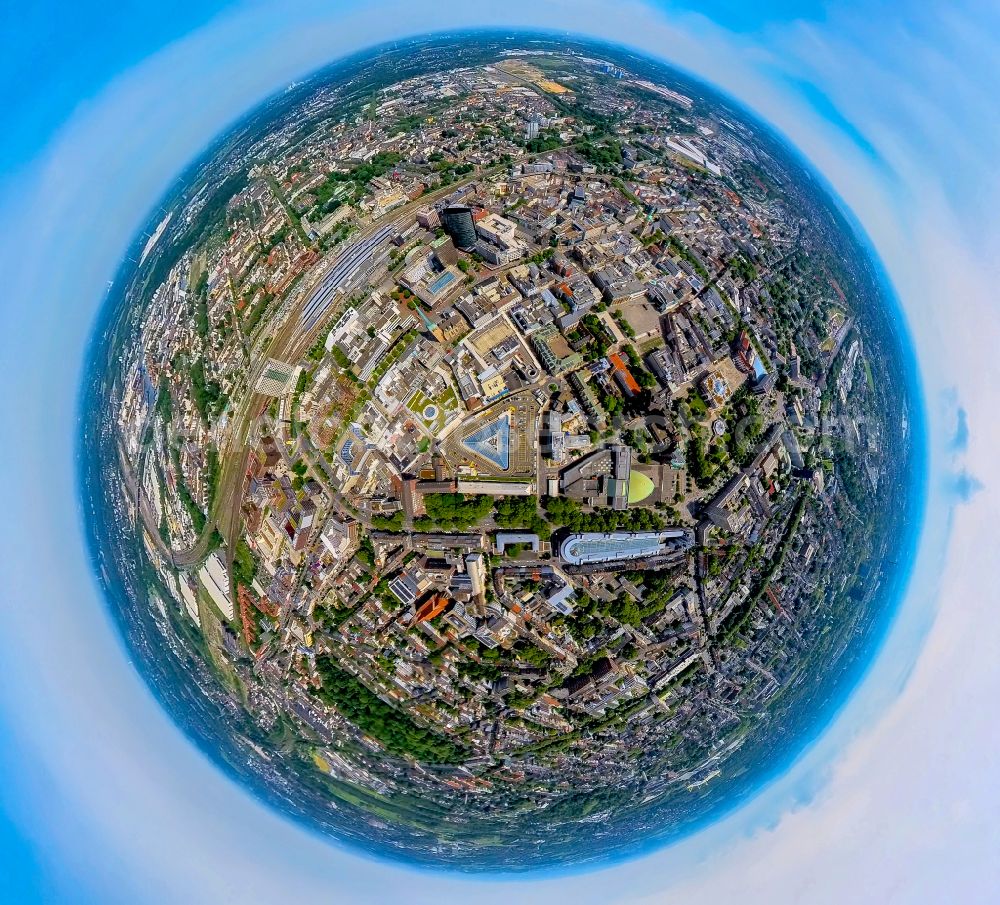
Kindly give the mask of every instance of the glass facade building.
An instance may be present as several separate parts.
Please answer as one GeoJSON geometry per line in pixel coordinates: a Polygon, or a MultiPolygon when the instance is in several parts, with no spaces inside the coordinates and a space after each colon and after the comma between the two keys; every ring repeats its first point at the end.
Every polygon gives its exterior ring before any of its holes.
{"type": "Polygon", "coordinates": [[[472,210],[465,206],[453,206],[444,209],[440,216],[442,226],[447,234],[452,238],[454,243],[457,248],[467,251],[475,247],[477,240],[477,235],[472,210]]]}

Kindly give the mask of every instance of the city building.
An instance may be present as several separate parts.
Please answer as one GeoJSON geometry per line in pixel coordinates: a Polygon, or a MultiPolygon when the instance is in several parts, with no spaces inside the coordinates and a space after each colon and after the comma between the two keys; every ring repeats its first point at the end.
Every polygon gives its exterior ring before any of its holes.
{"type": "Polygon", "coordinates": [[[202,585],[212,601],[224,615],[227,620],[233,620],[235,615],[234,607],[230,587],[230,576],[218,552],[213,552],[199,570],[198,575],[202,585]]]}
{"type": "Polygon", "coordinates": [[[255,386],[255,392],[274,398],[282,397],[291,392],[294,388],[301,372],[301,367],[272,359],[268,359],[255,386]]]}
{"type": "Polygon", "coordinates": [[[560,544],[559,555],[564,562],[571,565],[587,565],[619,561],[649,559],[689,548],[693,542],[689,531],[679,528],[653,532],[622,532],[569,534],[560,544]]]}
{"type": "Polygon", "coordinates": [[[445,207],[440,214],[441,226],[452,239],[456,248],[466,251],[474,249],[478,240],[476,228],[472,210],[468,207],[462,206],[445,207]]]}
{"type": "Polygon", "coordinates": [[[623,445],[613,445],[598,450],[578,460],[560,473],[560,490],[563,495],[579,500],[591,506],[608,506],[616,510],[628,509],[632,452],[630,447],[623,445]]]}
{"type": "Polygon", "coordinates": [[[531,341],[543,365],[553,376],[558,376],[582,364],[583,359],[580,353],[573,351],[565,338],[558,328],[553,325],[547,325],[532,334],[531,341]]]}

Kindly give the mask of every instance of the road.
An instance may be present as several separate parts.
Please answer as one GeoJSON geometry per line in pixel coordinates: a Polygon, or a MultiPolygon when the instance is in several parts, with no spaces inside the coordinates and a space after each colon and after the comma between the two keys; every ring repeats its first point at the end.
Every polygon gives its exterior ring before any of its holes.
{"type": "MultiPolygon", "coordinates": [[[[203,560],[210,550],[214,530],[218,529],[227,544],[227,561],[231,564],[242,521],[242,506],[246,483],[250,434],[257,415],[269,400],[252,390],[269,359],[292,362],[298,360],[313,345],[324,326],[337,312],[339,305],[329,305],[324,308],[325,316],[311,319],[309,324],[303,324],[303,314],[310,309],[316,298],[327,290],[327,278],[340,260],[351,255],[352,249],[408,219],[416,210],[480,178],[476,177],[423,196],[399,209],[391,221],[378,221],[365,227],[348,248],[341,247],[328,254],[326,265],[314,269],[313,285],[301,294],[248,374],[246,395],[230,417],[230,428],[220,455],[221,468],[213,510],[197,543],[187,550],[172,552],[173,562],[180,567],[193,566],[203,560]]],[[[339,298],[348,297],[351,286],[349,282],[339,298]]],[[[156,535],[156,526],[146,526],[156,535]]],[[[394,229],[385,234],[385,242],[394,229]]]]}
{"type": "MultiPolygon", "coordinates": [[[[197,542],[189,550],[163,550],[179,568],[191,567],[204,560],[212,546],[213,533],[217,529],[226,541],[228,562],[230,566],[240,532],[243,501],[246,483],[250,434],[257,415],[270,399],[253,391],[268,358],[288,362],[298,361],[315,343],[325,326],[339,312],[342,302],[357,286],[351,285],[363,272],[353,269],[334,303],[321,302],[322,316],[315,316],[317,298],[329,291],[328,280],[337,266],[360,246],[364,247],[377,233],[386,235],[370,250],[374,255],[401,224],[412,218],[417,210],[503,169],[498,165],[472,174],[467,178],[425,194],[395,210],[390,218],[368,223],[348,245],[335,248],[311,272],[312,284],[303,291],[249,371],[246,382],[247,393],[230,414],[230,427],[220,453],[220,473],[214,502],[205,527],[197,542]]],[[[144,508],[140,506],[140,513],[150,534],[159,539],[158,525],[151,523],[144,508]]],[[[524,162],[551,152],[525,155],[524,162]]]]}

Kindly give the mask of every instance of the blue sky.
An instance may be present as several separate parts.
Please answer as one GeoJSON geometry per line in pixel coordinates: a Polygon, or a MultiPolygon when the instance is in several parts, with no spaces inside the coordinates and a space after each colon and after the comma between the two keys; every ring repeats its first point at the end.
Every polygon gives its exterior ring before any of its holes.
{"type": "Polygon", "coordinates": [[[1000,610],[994,575],[998,361],[997,277],[1000,128],[992,95],[1000,81],[1000,12],[991,3],[670,3],[522,0],[499,3],[235,3],[106,4],[84,1],[0,11],[0,100],[6,113],[0,151],[0,356],[5,416],[0,423],[9,517],[0,528],[0,900],[80,902],[270,901],[305,896],[317,901],[452,901],[474,894],[485,903],[573,897],[583,903],[705,900],[757,902],[981,902],[1000,886],[996,821],[1000,792],[992,758],[1000,745],[994,705],[999,689],[1000,610]],[[635,45],[710,80],[775,124],[825,175],[870,234],[901,297],[921,362],[932,440],[932,496],[913,589],[879,660],[836,723],[796,766],[738,813],[671,849],[599,874],[511,886],[427,875],[366,861],[311,837],[256,803],[208,764],[170,723],[132,670],[92,582],[82,542],[72,459],[82,345],[121,254],[169,181],[217,133],[266,94],[349,50],[408,33],[477,24],[563,27],[635,45]]]}

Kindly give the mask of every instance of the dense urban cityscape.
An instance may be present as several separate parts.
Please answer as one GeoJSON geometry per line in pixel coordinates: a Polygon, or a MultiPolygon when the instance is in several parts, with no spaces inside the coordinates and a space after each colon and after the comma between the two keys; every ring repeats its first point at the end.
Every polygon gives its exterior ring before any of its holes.
{"type": "Polygon", "coordinates": [[[100,481],[125,531],[115,569],[156,630],[135,622],[126,634],[151,657],[171,656],[193,693],[214,701],[241,741],[225,761],[270,783],[272,800],[339,836],[430,860],[509,867],[583,859],[586,834],[610,848],[695,821],[797,737],[828,703],[876,623],[904,507],[908,400],[896,373],[897,340],[863,253],[823,194],[754,123],[664,68],[606,47],[514,39],[447,39],[398,46],[288,91],[225,136],[160,212],[138,249],[108,341],[93,432],[107,441],[100,481]]]}

